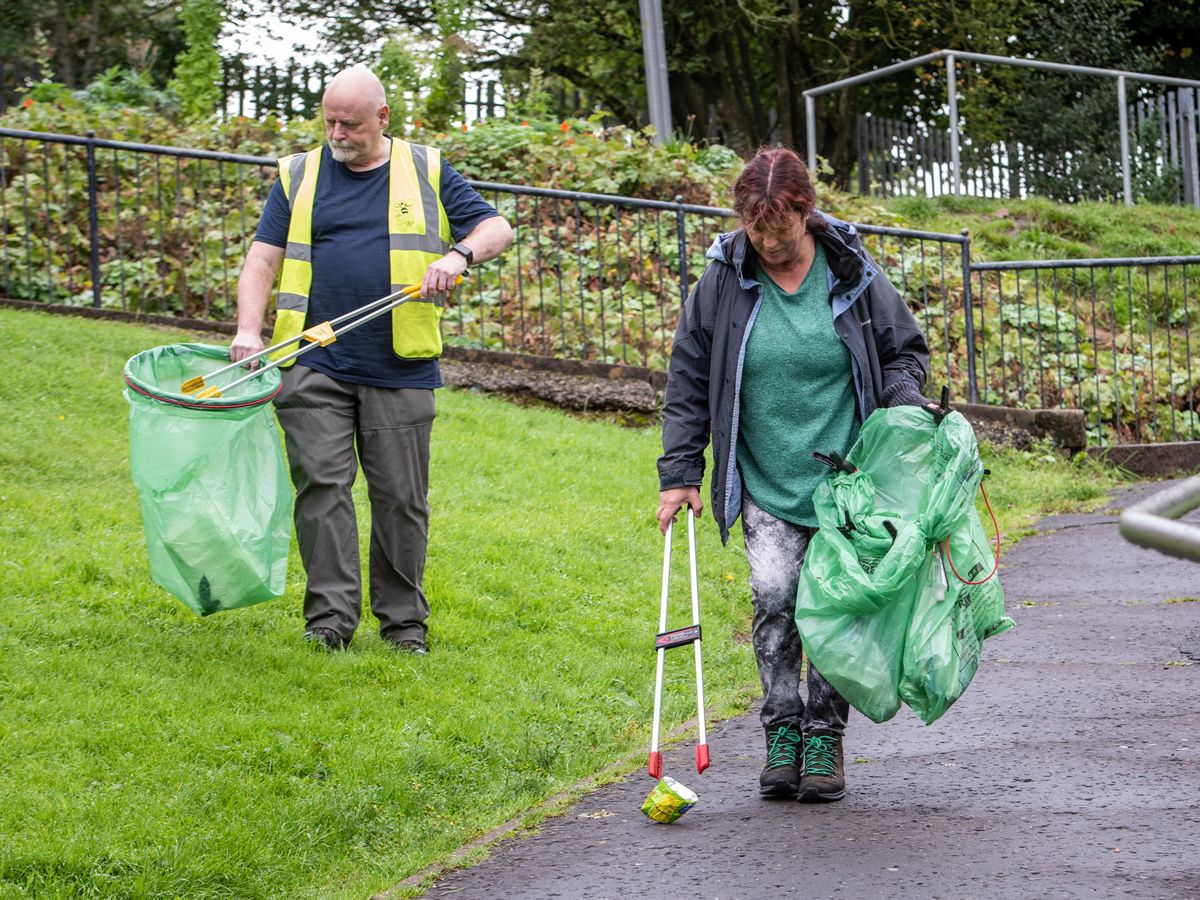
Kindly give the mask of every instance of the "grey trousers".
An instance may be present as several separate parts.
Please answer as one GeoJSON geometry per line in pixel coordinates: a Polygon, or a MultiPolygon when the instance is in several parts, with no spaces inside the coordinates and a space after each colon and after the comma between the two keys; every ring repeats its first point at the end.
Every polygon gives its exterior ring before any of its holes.
{"type": "Polygon", "coordinates": [[[791,723],[806,732],[821,730],[843,734],[850,706],[809,662],[807,678],[807,704],[800,694],[802,645],[795,621],[796,597],[803,560],[810,540],[816,529],[793,524],[777,518],[760,508],[747,493],[743,493],[742,522],[749,567],[753,607],[752,641],[764,694],[760,718],[764,727],[791,723]]]}
{"type": "Polygon", "coordinates": [[[429,510],[427,500],[430,436],[435,413],[434,391],[427,389],[381,388],[339,381],[301,365],[284,370],[282,390],[275,401],[296,493],[294,521],[301,558],[307,577],[303,614],[309,627],[325,627],[348,639],[353,635],[361,616],[362,592],[357,523],[351,491],[360,462],[367,482],[371,514],[370,573],[370,604],[383,635],[395,640],[424,639],[429,606],[422,587],[428,532],[429,510]]]}

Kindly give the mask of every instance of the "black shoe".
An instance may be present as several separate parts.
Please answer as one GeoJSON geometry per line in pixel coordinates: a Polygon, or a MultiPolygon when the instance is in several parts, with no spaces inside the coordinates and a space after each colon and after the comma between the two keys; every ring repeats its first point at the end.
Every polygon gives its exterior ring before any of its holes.
{"type": "Polygon", "coordinates": [[[304,636],[305,640],[321,649],[332,651],[338,651],[346,649],[350,643],[350,639],[341,637],[338,633],[329,628],[317,626],[308,629],[304,636]]]}
{"type": "Polygon", "coordinates": [[[799,801],[806,803],[833,802],[844,798],[845,788],[842,736],[831,732],[823,731],[805,735],[801,761],[802,771],[798,794],[799,801]]]}
{"type": "Polygon", "coordinates": [[[391,644],[397,651],[409,653],[416,655],[429,655],[430,649],[426,642],[420,639],[395,639],[385,636],[384,640],[391,644]]]}
{"type": "Polygon", "coordinates": [[[772,726],[766,729],[767,761],[760,775],[760,795],[765,798],[778,799],[789,799],[796,796],[801,777],[798,765],[799,748],[801,741],[801,733],[795,725],[788,723],[772,726]]]}

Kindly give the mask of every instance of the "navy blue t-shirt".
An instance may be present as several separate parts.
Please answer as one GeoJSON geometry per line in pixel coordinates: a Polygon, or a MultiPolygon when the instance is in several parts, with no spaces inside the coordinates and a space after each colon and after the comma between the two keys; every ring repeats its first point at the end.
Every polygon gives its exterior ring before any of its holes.
{"type": "MultiPolygon", "coordinates": [[[[313,213],[312,256],[313,275],[307,318],[308,326],[335,318],[391,292],[387,216],[389,166],[386,162],[372,170],[357,172],[334,160],[327,144],[323,149],[313,213]]],[[[385,387],[434,388],[442,386],[437,360],[407,361],[396,357],[392,349],[391,317],[387,313],[339,337],[335,343],[308,351],[296,361],[342,381],[385,387]]],[[[455,242],[462,239],[482,220],[499,214],[443,159],[439,192],[455,242]]],[[[271,189],[254,240],[285,248],[291,212],[278,179],[271,189]]]]}

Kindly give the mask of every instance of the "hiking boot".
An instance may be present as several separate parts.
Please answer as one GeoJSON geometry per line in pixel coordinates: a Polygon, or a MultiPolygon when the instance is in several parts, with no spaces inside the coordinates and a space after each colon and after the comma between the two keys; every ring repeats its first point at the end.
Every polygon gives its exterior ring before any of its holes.
{"type": "Polygon", "coordinates": [[[795,797],[800,781],[800,771],[798,767],[798,761],[801,733],[794,724],[786,723],[766,728],[767,761],[760,775],[760,795],[765,798],[775,799],[779,798],[788,799],[795,797]]]}
{"type": "Polygon", "coordinates": [[[308,629],[304,636],[305,640],[321,649],[332,651],[344,650],[350,644],[350,639],[341,637],[338,633],[329,628],[316,626],[308,629]]]}
{"type": "Polygon", "coordinates": [[[801,757],[801,775],[798,793],[798,801],[807,803],[830,802],[842,799],[845,791],[842,736],[831,732],[823,731],[805,735],[801,757]]]}
{"type": "Polygon", "coordinates": [[[424,640],[410,638],[408,639],[394,639],[390,637],[384,636],[384,640],[388,642],[392,647],[398,651],[418,655],[428,655],[430,651],[428,644],[424,640]]]}

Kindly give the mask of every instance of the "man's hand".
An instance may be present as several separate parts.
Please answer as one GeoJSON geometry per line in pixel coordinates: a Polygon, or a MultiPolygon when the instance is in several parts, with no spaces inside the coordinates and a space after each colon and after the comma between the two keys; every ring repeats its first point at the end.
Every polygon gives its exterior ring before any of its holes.
{"type": "MultiPolygon", "coordinates": [[[[479,265],[498,256],[513,243],[514,235],[511,227],[503,217],[496,215],[481,220],[460,242],[471,248],[474,265],[479,265]]],[[[455,288],[455,280],[467,270],[466,257],[452,250],[429,267],[422,281],[421,296],[426,297],[432,294],[447,293],[455,288]]]]}
{"type": "Polygon", "coordinates": [[[660,531],[665,534],[669,524],[673,521],[676,514],[684,505],[690,506],[697,518],[701,515],[703,507],[698,486],[686,486],[664,490],[660,492],[660,500],[656,514],[659,524],[660,531]]]}
{"type": "MultiPolygon", "coordinates": [[[[239,330],[230,345],[230,355],[231,361],[236,362],[253,355],[265,348],[260,333],[256,331],[247,331],[239,330]]],[[[260,364],[257,360],[247,365],[252,369],[257,369],[260,364]]]]}
{"type": "Polygon", "coordinates": [[[420,297],[426,297],[436,294],[448,293],[454,289],[456,281],[467,269],[466,259],[456,251],[450,251],[444,256],[430,265],[425,273],[421,286],[420,297]]]}
{"type": "MultiPolygon", "coordinates": [[[[273,286],[284,259],[284,248],[258,241],[253,241],[249,250],[238,281],[237,292],[238,311],[236,335],[230,346],[231,361],[237,362],[260,351],[264,347],[261,334],[265,311],[270,298],[273,286]]],[[[258,361],[249,364],[249,368],[258,368],[258,361]]]]}

